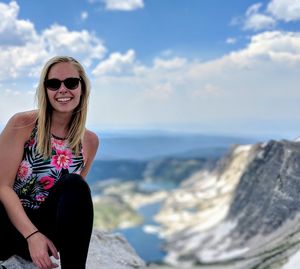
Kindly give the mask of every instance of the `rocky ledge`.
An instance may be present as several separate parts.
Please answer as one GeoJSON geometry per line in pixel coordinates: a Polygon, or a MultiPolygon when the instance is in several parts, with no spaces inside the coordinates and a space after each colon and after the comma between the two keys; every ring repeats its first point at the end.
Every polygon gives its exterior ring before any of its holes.
{"type": "MultiPolygon", "coordinates": [[[[89,251],[86,268],[89,269],[134,269],[145,268],[145,264],[143,260],[139,257],[133,248],[131,247],[123,236],[119,234],[112,234],[105,232],[94,230],[92,236],[89,251]]],[[[4,266],[8,269],[38,269],[34,264],[23,259],[17,256],[13,256],[0,264],[4,266]]]]}
{"type": "Polygon", "coordinates": [[[164,234],[166,238],[167,262],[177,266],[187,264],[213,269],[295,269],[299,268],[300,256],[300,142],[285,141],[271,141],[250,146],[239,146],[232,149],[216,170],[209,173],[199,172],[182,184],[181,188],[168,197],[157,219],[165,228],[164,234]]]}

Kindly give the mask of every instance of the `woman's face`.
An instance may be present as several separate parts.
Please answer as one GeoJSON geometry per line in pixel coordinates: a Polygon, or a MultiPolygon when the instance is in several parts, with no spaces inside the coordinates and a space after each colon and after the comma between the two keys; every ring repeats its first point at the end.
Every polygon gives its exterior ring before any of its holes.
{"type": "MultiPolygon", "coordinates": [[[[57,90],[46,89],[49,100],[52,107],[54,111],[65,113],[72,112],[77,107],[80,102],[81,95],[82,91],[81,86],[81,81],[75,89],[68,89],[62,82],[60,86],[57,90]]],[[[79,78],[79,74],[77,70],[72,63],[68,62],[64,63],[58,63],[53,65],[49,71],[47,79],[57,79],[62,81],[68,78],[79,78]]]]}

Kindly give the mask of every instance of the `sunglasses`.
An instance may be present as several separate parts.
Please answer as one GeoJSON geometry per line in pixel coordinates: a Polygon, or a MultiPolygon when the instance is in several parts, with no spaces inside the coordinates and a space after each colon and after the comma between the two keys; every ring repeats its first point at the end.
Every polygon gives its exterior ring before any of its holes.
{"type": "Polygon", "coordinates": [[[55,79],[56,78],[50,79],[45,80],[44,84],[46,89],[53,91],[54,91],[58,90],[61,86],[62,82],[66,88],[70,90],[74,90],[78,87],[79,83],[81,80],[81,78],[70,77],[63,80],[55,79]]]}

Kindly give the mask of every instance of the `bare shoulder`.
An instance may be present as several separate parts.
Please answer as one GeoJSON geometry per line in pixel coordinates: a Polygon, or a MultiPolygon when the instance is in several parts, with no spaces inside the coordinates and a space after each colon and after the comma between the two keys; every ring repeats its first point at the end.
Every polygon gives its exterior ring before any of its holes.
{"type": "Polygon", "coordinates": [[[89,149],[93,149],[97,150],[97,149],[99,145],[99,139],[97,135],[93,132],[87,129],[86,128],[84,135],[84,143],[89,149]]]}
{"type": "Polygon", "coordinates": [[[37,119],[37,112],[36,110],[32,110],[32,111],[19,112],[13,115],[9,120],[7,124],[8,126],[16,128],[20,128],[20,129],[28,127],[29,128],[30,128],[34,126],[37,119]]]}
{"type": "Polygon", "coordinates": [[[37,110],[33,110],[31,111],[20,112],[13,115],[9,120],[6,125],[4,132],[11,134],[12,135],[17,133],[19,137],[22,133],[25,136],[29,135],[28,134],[33,128],[35,124],[37,117],[37,110]]]}

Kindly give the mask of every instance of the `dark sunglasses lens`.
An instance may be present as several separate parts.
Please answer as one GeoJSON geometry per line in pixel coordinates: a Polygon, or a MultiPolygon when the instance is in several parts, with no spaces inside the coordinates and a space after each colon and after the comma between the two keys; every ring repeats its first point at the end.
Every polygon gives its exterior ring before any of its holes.
{"type": "Polygon", "coordinates": [[[78,87],[80,79],[78,78],[67,78],[66,80],[65,78],[64,84],[66,87],[67,88],[73,90],[71,89],[76,89],[78,87]]]}
{"type": "Polygon", "coordinates": [[[48,79],[50,80],[46,80],[45,85],[47,89],[52,90],[56,90],[60,88],[61,82],[60,80],[56,79],[48,79]]]}

